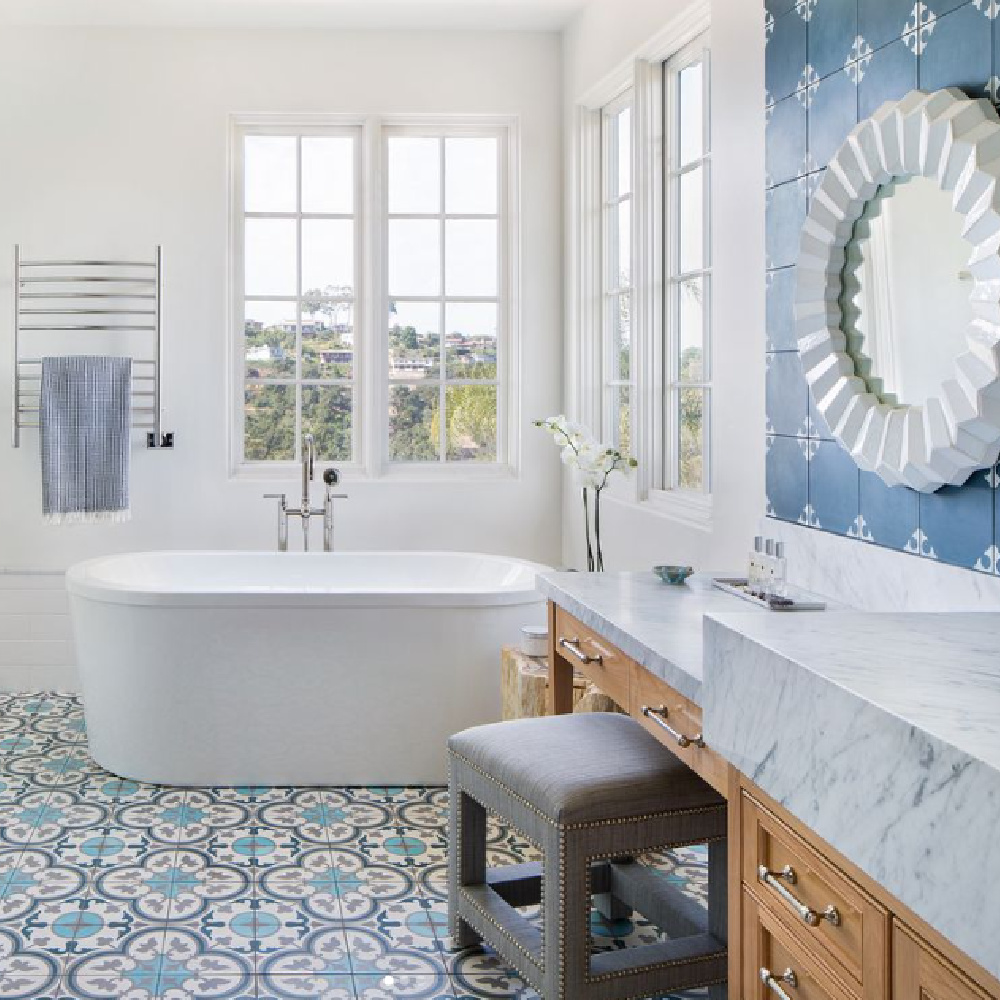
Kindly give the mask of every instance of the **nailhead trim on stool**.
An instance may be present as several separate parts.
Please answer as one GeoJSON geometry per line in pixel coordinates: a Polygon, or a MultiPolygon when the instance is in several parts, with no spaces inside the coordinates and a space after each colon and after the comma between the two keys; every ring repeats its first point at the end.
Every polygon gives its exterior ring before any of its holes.
{"type": "MultiPolygon", "coordinates": [[[[451,857],[449,902],[452,932],[457,937],[464,922],[475,936],[488,941],[504,959],[547,1000],[636,1000],[661,991],[725,984],[727,947],[711,933],[692,940],[690,957],[661,957],[646,953],[647,963],[595,972],[591,960],[590,909],[593,887],[592,865],[653,850],[725,841],[727,805],[706,785],[706,798],[711,804],[628,815],[627,789],[620,816],[561,824],[516,789],[450,746],[450,798],[455,817],[451,857]],[[539,944],[534,931],[525,931],[525,940],[518,940],[518,925],[503,926],[495,908],[511,907],[497,894],[487,909],[469,889],[486,886],[493,871],[494,886],[502,869],[486,869],[482,883],[460,884],[471,850],[472,877],[478,878],[479,863],[485,864],[485,844],[469,843],[461,805],[465,796],[482,810],[495,813],[529,843],[538,845],[544,861],[540,887],[542,926],[539,944]],[[545,889],[550,879],[558,886],[559,896],[546,898],[545,889]],[[581,903],[568,912],[568,897],[581,903]]],[[[476,729],[461,735],[464,740],[475,739],[476,729]]],[[[665,783],[664,798],[669,801],[671,787],[665,783]]],[[[640,962],[644,948],[635,949],[640,962]]],[[[507,777],[513,774],[507,761],[507,777]]]]}

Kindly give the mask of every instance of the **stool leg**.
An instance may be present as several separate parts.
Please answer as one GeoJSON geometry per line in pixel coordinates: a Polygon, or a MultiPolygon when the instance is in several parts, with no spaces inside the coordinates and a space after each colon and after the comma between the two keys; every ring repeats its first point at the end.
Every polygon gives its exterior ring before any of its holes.
{"type": "Polygon", "coordinates": [[[590,960],[590,900],[587,894],[587,864],[582,850],[575,850],[571,838],[566,838],[561,829],[553,827],[544,839],[543,878],[544,882],[543,941],[543,976],[545,1000],[586,1000],[591,993],[586,981],[590,960]]]}
{"type": "MultiPolygon", "coordinates": [[[[728,943],[728,846],[726,840],[708,843],[708,931],[720,940],[728,943]]],[[[728,988],[726,984],[718,984],[708,987],[709,1000],[727,1000],[728,988]]]]}
{"type": "Polygon", "coordinates": [[[452,948],[461,949],[478,946],[483,939],[459,915],[459,885],[482,885],[486,880],[486,852],[487,822],[486,811],[480,804],[458,789],[456,781],[452,780],[450,792],[449,841],[449,906],[452,942],[452,948]]]}
{"type": "MultiPolygon", "coordinates": [[[[595,894],[593,905],[604,918],[611,922],[629,919],[633,913],[633,908],[608,892],[595,894]]],[[[622,864],[634,863],[634,858],[627,856],[613,859],[615,863],[622,864]]]]}

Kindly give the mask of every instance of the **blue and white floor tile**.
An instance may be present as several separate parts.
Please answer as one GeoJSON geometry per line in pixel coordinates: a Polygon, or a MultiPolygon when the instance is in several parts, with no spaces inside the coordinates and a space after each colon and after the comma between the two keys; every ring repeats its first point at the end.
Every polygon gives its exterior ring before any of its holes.
{"type": "MultiPolygon", "coordinates": [[[[0,695],[0,1000],[398,1000],[536,1000],[536,995],[488,949],[452,952],[447,934],[447,791],[439,788],[167,788],[115,777],[94,764],[87,752],[83,715],[78,696],[57,693],[0,695]]],[[[694,848],[660,854],[650,860],[687,893],[705,902],[705,851],[694,848]]],[[[657,930],[639,917],[610,923],[594,912],[592,926],[595,950],[622,948],[657,938],[657,930]]],[[[493,865],[536,859],[537,851],[520,833],[490,818],[488,856],[493,865]]]]}

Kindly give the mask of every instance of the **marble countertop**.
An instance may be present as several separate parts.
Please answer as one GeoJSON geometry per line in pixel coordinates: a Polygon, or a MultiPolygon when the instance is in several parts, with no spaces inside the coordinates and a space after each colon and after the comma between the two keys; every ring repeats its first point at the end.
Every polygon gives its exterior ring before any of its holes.
{"type": "Polygon", "coordinates": [[[705,623],[704,729],[707,742],[784,807],[995,976],[1000,976],[1000,910],[995,897],[1000,873],[1000,613],[840,613],[836,615],[752,615],[715,612],[705,623]]]}
{"type": "Polygon", "coordinates": [[[725,574],[695,574],[682,586],[665,585],[652,572],[634,573],[587,573],[559,572],[539,575],[536,586],[545,597],[554,601],[689,699],[700,705],[703,680],[703,617],[709,613],[744,610],[750,617],[768,617],[769,613],[741,599],[712,587],[712,577],[725,574]]]}

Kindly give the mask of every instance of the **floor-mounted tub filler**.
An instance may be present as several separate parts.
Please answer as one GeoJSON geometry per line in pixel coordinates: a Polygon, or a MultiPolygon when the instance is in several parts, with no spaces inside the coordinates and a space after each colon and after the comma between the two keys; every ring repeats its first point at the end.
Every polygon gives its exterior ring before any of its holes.
{"type": "Polygon", "coordinates": [[[339,553],[291,554],[201,551],[136,553],[99,558],[72,566],[67,576],[90,748],[95,761],[121,776],[153,782],[186,785],[394,785],[445,782],[445,742],[448,734],[500,717],[499,651],[526,624],[542,624],[546,608],[533,586],[540,565],[514,559],[469,553],[339,553]]]}

